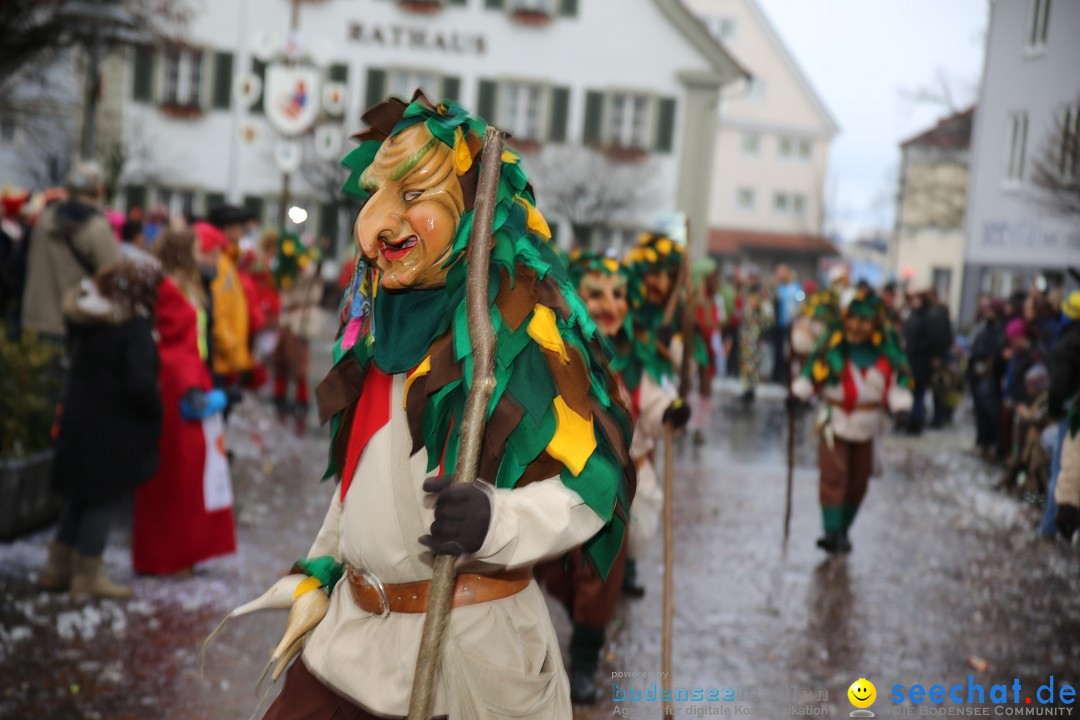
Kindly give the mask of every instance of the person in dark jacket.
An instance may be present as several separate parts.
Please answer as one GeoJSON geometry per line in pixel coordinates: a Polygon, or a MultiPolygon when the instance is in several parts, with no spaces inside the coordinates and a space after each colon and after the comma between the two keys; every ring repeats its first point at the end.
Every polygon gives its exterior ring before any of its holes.
{"type": "Polygon", "coordinates": [[[976,450],[986,459],[992,459],[998,454],[1001,416],[1001,392],[1004,369],[1002,354],[1005,343],[1003,321],[1004,303],[988,299],[980,306],[978,326],[971,345],[968,368],[968,379],[971,391],[976,424],[976,450]]]}
{"type": "Polygon", "coordinates": [[[1051,465],[1050,486],[1041,531],[1045,535],[1052,534],[1051,517],[1056,521],[1056,529],[1067,538],[1071,538],[1080,526],[1080,434],[1077,430],[1080,396],[1080,290],[1074,290],[1063,300],[1060,330],[1050,354],[1050,383],[1048,391],[1048,415],[1058,423],[1057,443],[1051,465]]]}
{"type": "Polygon", "coordinates": [[[933,412],[932,427],[940,428],[951,422],[952,410],[948,407],[947,395],[949,384],[946,376],[951,372],[951,356],[954,337],[950,314],[948,306],[939,300],[935,289],[927,291],[926,300],[928,308],[931,351],[933,412]]]}
{"type": "Polygon", "coordinates": [[[38,581],[43,590],[69,590],[72,597],[130,597],[130,589],[112,582],[104,572],[102,558],[110,523],[122,498],[151,477],[157,467],[162,411],[158,388],[158,357],[153,335],[153,309],[161,274],[155,265],[124,262],[102,269],[93,280],[87,279],[66,295],[63,305],[72,355],[72,361],[53,467],[53,488],[64,500],[58,532],[38,581]]]}
{"type": "Polygon", "coordinates": [[[933,356],[934,344],[930,312],[925,293],[914,293],[909,301],[911,311],[904,323],[902,329],[906,353],[910,362],[913,379],[913,393],[914,399],[907,430],[912,434],[921,434],[926,414],[926,395],[931,382],[933,371],[933,356]]]}

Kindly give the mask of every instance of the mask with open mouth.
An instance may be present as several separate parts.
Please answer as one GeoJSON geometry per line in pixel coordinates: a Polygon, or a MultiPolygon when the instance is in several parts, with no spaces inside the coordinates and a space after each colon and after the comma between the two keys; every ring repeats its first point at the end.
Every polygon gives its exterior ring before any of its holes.
{"type": "Polygon", "coordinates": [[[362,257],[380,270],[380,287],[390,290],[413,288],[433,288],[445,285],[452,245],[464,207],[463,193],[455,171],[451,148],[436,140],[424,124],[418,124],[386,139],[361,179],[362,186],[371,196],[357,217],[354,232],[362,257]]]}

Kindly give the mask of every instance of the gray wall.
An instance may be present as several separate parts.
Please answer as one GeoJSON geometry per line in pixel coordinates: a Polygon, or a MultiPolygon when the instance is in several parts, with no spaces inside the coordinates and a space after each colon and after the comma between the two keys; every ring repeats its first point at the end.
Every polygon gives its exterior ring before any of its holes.
{"type": "Polygon", "coordinates": [[[1066,265],[1080,266],[1080,218],[1064,219],[1051,214],[1037,204],[1037,190],[1029,184],[1033,158],[1040,154],[1055,126],[1055,118],[1068,106],[1080,103],[1080,3],[1075,0],[1051,0],[1046,49],[1031,53],[1026,47],[1030,14],[1035,0],[996,0],[990,4],[991,12],[983,83],[974,123],[972,151],[972,175],[969,187],[964,287],[961,308],[961,322],[968,322],[973,314],[975,299],[988,272],[1009,272],[1025,279],[1045,270],[1063,270],[1066,265]],[[1004,182],[1011,113],[1026,111],[1028,128],[1022,180],[1015,188],[1004,182]]]}

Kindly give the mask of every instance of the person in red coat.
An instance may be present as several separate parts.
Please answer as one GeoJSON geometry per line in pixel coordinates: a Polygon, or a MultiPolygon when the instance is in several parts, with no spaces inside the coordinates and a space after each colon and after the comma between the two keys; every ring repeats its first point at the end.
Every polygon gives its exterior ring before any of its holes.
{"type": "Polygon", "coordinates": [[[200,332],[204,327],[204,294],[194,253],[195,236],[189,231],[167,231],[155,244],[155,253],[166,276],[159,289],[155,313],[160,363],[159,383],[163,408],[163,428],[159,450],[161,461],[157,474],[137,491],[132,545],[134,570],[139,573],[164,575],[189,571],[195,564],[216,556],[235,552],[236,547],[231,488],[225,456],[220,411],[225,407],[224,393],[214,389],[204,358],[206,342],[200,342],[200,332]]]}

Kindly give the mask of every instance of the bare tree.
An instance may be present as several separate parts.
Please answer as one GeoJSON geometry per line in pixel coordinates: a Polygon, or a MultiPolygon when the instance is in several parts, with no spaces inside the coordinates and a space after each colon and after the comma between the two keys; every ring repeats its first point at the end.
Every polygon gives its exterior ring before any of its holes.
{"type": "Polygon", "coordinates": [[[933,79],[927,84],[916,88],[902,88],[899,92],[901,100],[913,107],[923,105],[927,105],[950,114],[954,114],[971,105],[977,93],[977,82],[968,79],[951,76],[940,66],[936,66],[933,79]]]}
{"type": "Polygon", "coordinates": [[[561,217],[571,222],[577,246],[588,246],[593,230],[607,225],[621,217],[629,217],[650,206],[656,194],[654,184],[657,173],[654,161],[624,162],[613,160],[600,151],[589,147],[569,145],[547,145],[531,168],[537,189],[538,201],[554,216],[561,217]]]}
{"type": "MultiPolygon", "coordinates": [[[[46,66],[65,51],[83,43],[87,36],[85,24],[72,13],[64,11],[72,6],[69,0],[4,0],[0,5],[0,77],[5,79],[0,85],[8,85],[10,80],[23,81],[23,73],[46,66]]],[[[124,37],[112,34],[105,38],[106,44],[129,42],[139,37],[146,42],[177,39],[192,16],[192,8],[187,0],[100,0],[99,4],[123,9],[131,18],[133,27],[137,29],[137,36],[124,37]]]]}
{"type": "Polygon", "coordinates": [[[1031,184],[1035,188],[1034,199],[1048,211],[1066,218],[1080,219],[1080,97],[1077,102],[1065,112],[1056,114],[1053,128],[1044,138],[1037,155],[1032,159],[1031,184]]]}

